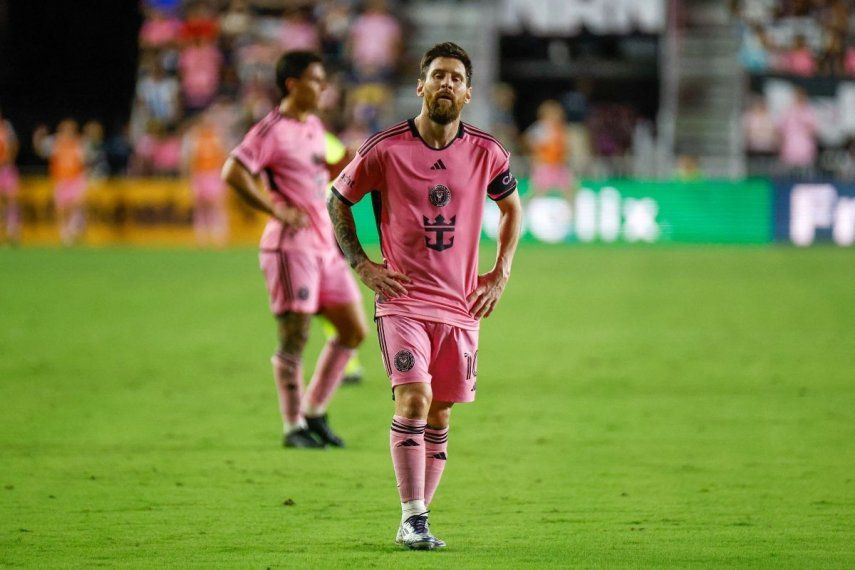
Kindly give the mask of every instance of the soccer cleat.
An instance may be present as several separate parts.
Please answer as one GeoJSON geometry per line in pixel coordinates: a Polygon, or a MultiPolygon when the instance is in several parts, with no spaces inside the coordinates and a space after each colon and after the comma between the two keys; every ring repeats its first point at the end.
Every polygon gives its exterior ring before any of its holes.
{"type": "Polygon", "coordinates": [[[424,513],[411,516],[401,523],[395,541],[398,544],[414,550],[429,550],[442,548],[446,546],[445,542],[433,536],[430,532],[428,522],[428,513],[424,513]]]}
{"type": "Polygon", "coordinates": [[[354,372],[345,374],[342,381],[343,385],[356,385],[361,383],[363,379],[363,373],[361,368],[354,372]]]}
{"type": "Polygon", "coordinates": [[[329,427],[326,414],[318,417],[306,417],[307,429],[310,432],[325,445],[341,448],[345,446],[343,440],[334,433],[329,427]]]}
{"type": "Polygon", "coordinates": [[[283,446],[290,448],[323,448],[325,447],[324,443],[315,438],[312,433],[306,428],[299,428],[291,431],[284,436],[283,446]]]}

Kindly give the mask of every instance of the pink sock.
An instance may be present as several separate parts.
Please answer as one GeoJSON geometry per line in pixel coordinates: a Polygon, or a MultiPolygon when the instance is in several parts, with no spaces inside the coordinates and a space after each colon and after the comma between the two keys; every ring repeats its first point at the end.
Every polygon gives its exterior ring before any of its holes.
{"type": "Polygon", "coordinates": [[[271,360],[273,367],[275,381],[279,397],[280,411],[285,427],[289,430],[303,423],[303,419],[301,411],[302,383],[303,385],[301,362],[299,358],[280,352],[276,352],[271,360]]]}
{"type": "Polygon", "coordinates": [[[318,359],[314,373],[306,394],[305,412],[311,416],[318,416],[324,413],[331,398],[342,379],[344,370],[355,350],[340,344],[337,339],[332,339],[327,342],[318,359]]]}
{"type": "Polygon", "coordinates": [[[438,486],[447,461],[447,453],[448,427],[442,428],[434,428],[427,426],[424,435],[425,445],[425,477],[424,496],[426,505],[430,503],[438,486]]]}
{"type": "Polygon", "coordinates": [[[425,467],[424,435],[426,424],[425,420],[411,419],[395,415],[393,419],[390,434],[390,448],[401,502],[424,499],[425,467]]]}

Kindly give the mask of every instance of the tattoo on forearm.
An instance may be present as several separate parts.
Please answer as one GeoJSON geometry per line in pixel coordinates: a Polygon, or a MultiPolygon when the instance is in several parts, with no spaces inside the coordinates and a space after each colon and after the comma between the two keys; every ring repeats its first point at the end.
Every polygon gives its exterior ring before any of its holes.
{"type": "Polygon", "coordinates": [[[349,264],[353,267],[368,258],[358,238],[353,215],[349,207],[333,195],[328,199],[328,209],[337,240],[349,264]]]}

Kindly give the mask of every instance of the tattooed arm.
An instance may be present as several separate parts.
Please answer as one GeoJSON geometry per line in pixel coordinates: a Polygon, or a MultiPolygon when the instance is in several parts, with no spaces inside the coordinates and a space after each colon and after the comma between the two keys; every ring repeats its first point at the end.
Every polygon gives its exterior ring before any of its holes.
{"type": "Polygon", "coordinates": [[[333,193],[329,197],[327,203],[329,213],[334,229],[337,240],[348,262],[366,285],[377,293],[387,298],[392,298],[407,294],[407,289],[401,284],[411,281],[406,275],[389,270],[383,265],[372,262],[368,257],[358,238],[351,207],[333,193]]]}

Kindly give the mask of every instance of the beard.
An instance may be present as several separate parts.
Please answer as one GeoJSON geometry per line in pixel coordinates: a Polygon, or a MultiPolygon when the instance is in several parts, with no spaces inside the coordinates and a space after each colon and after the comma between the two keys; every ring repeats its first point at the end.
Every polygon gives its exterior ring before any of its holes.
{"type": "Polygon", "coordinates": [[[462,103],[458,104],[453,98],[448,100],[448,104],[441,103],[439,96],[435,96],[428,105],[429,118],[434,122],[441,125],[447,125],[459,118],[462,107],[462,103]]]}

